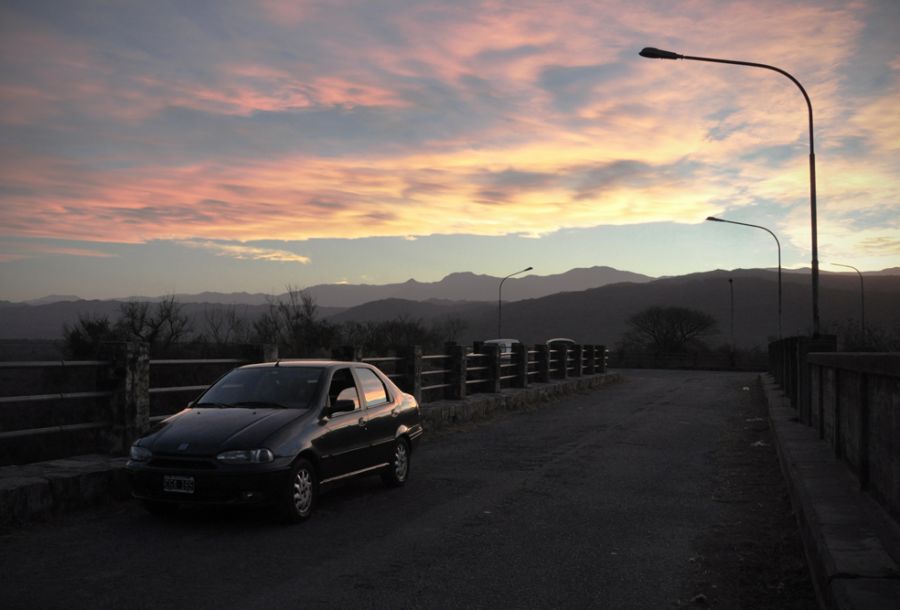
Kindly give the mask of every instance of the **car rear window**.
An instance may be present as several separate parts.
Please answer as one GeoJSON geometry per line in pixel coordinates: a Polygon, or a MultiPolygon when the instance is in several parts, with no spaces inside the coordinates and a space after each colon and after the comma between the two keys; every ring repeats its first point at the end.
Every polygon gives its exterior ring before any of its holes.
{"type": "Polygon", "coordinates": [[[374,372],[368,369],[361,368],[357,368],[356,371],[361,384],[363,393],[367,406],[375,406],[389,402],[387,391],[383,383],[374,372]]]}

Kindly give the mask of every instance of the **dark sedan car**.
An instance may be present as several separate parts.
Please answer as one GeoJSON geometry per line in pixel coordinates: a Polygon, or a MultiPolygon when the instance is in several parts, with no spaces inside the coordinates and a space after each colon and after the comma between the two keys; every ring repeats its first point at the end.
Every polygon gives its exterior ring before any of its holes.
{"type": "Polygon", "coordinates": [[[163,421],[132,445],[127,469],[131,477],[133,493],[152,512],[163,512],[184,504],[272,504],[290,521],[302,521],[312,513],[320,489],[338,481],[378,473],[388,486],[401,486],[408,478],[412,452],[423,432],[418,405],[414,397],[399,390],[382,371],[365,363],[307,360],[286,360],[240,367],[229,372],[182,411],[163,421]]]}

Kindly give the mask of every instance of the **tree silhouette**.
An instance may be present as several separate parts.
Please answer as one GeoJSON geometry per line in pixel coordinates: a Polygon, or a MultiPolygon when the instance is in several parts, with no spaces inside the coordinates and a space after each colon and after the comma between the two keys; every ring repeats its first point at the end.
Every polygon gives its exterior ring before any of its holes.
{"type": "Polygon", "coordinates": [[[654,306],[633,315],[627,321],[631,328],[630,334],[640,342],[662,353],[675,353],[684,351],[691,342],[695,342],[702,336],[714,331],[717,322],[712,316],[703,312],[687,308],[654,306]]]}

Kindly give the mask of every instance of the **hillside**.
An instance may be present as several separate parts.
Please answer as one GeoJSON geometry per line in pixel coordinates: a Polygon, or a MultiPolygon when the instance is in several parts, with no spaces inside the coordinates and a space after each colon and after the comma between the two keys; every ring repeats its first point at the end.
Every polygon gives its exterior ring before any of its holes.
{"type": "MultiPolygon", "coordinates": [[[[650,306],[679,306],[699,309],[712,315],[718,321],[718,333],[708,339],[711,346],[730,342],[730,277],[734,280],[734,322],[735,342],[742,347],[763,346],[778,334],[777,297],[777,272],[766,270],[734,270],[709,272],[662,279],[645,283],[620,283],[582,291],[568,292],[503,304],[503,335],[517,338],[529,344],[544,342],[548,337],[567,336],[579,342],[615,345],[627,329],[627,318],[650,306]]],[[[384,320],[404,315],[429,321],[447,317],[458,317],[468,325],[461,338],[466,342],[493,337],[497,334],[497,303],[443,306],[392,299],[370,303],[341,312],[334,320],[384,320]]],[[[820,313],[824,332],[835,324],[858,323],[860,306],[858,277],[842,274],[823,274],[820,278],[820,313]]],[[[900,328],[900,275],[874,275],[866,278],[866,316],[869,327],[900,328]]],[[[811,321],[811,289],[808,274],[786,272],[783,276],[783,332],[785,336],[809,333],[811,321]]]]}
{"type": "MultiPolygon", "coordinates": [[[[708,340],[713,346],[730,342],[730,295],[728,279],[734,279],[734,333],[737,344],[743,347],[762,346],[777,335],[777,273],[772,270],[735,270],[707,272],[648,281],[641,275],[638,282],[624,282],[518,300],[504,284],[503,334],[530,343],[542,342],[549,337],[566,336],[581,342],[614,345],[626,331],[628,317],[652,305],[674,305],[699,309],[712,315],[718,321],[718,334],[708,340]]],[[[497,333],[496,277],[454,273],[440,282],[442,294],[457,281],[462,293],[486,287],[489,279],[494,287],[481,301],[444,297],[425,299],[388,297],[345,308],[330,307],[319,302],[319,315],[335,323],[350,321],[383,321],[402,317],[427,323],[458,319],[466,324],[461,340],[469,341],[494,337],[497,333]]],[[[81,300],[39,305],[4,303],[0,310],[0,339],[60,339],[63,325],[76,323],[80,315],[116,317],[122,302],[81,300]]],[[[855,273],[822,273],[820,281],[820,309],[823,331],[859,319],[859,280],[855,273]]],[[[866,316],[869,327],[900,328],[900,274],[887,271],[865,275],[866,316]]],[[[809,333],[811,316],[811,291],[808,271],[790,271],[783,275],[783,328],[785,336],[809,333]]],[[[194,303],[179,300],[197,328],[201,328],[205,310],[231,306],[213,303],[194,303]]],[[[541,278],[540,291],[553,284],[566,285],[579,275],[582,282],[597,276],[594,270],[572,270],[565,279],[553,276],[541,278]]],[[[257,319],[269,305],[236,305],[238,313],[249,322],[257,319]]],[[[524,284],[518,290],[539,290],[524,284]]]]}

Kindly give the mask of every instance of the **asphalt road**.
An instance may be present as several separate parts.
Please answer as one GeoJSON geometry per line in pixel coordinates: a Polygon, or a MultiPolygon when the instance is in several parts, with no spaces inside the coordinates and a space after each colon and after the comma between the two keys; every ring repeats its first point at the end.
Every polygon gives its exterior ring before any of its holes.
{"type": "Polygon", "coordinates": [[[716,461],[711,457],[738,410],[759,399],[753,373],[632,371],[622,383],[518,413],[428,437],[413,457],[412,477],[404,488],[389,491],[376,478],[351,483],[322,497],[317,513],[307,523],[286,527],[264,511],[188,511],[172,519],[156,519],[131,502],[75,514],[58,523],[35,526],[0,536],[0,608],[215,608],[667,608],[685,600],[685,583],[697,577],[693,562],[697,544],[731,507],[715,500],[716,461]]]}

